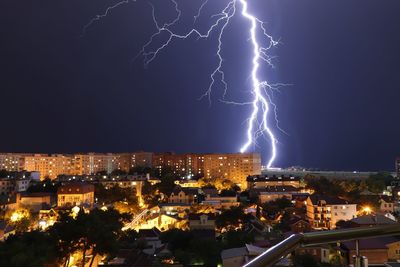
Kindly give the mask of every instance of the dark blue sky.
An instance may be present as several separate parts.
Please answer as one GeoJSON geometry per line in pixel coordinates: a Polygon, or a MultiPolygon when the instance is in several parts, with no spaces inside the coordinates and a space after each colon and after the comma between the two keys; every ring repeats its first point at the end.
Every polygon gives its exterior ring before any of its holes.
{"type": "MultiPolygon", "coordinates": [[[[236,152],[245,140],[245,120],[250,111],[249,107],[225,105],[219,102],[222,89],[215,88],[212,105],[198,99],[208,86],[211,63],[216,63],[215,52],[216,40],[197,41],[193,38],[184,42],[179,41],[163,52],[148,68],[144,68],[141,61],[131,61],[155,29],[151,19],[151,10],[147,2],[139,0],[114,10],[109,16],[91,27],[83,38],[79,37],[83,26],[95,15],[103,12],[106,6],[117,2],[108,0],[44,0],[39,3],[23,0],[5,0],[0,2],[0,58],[1,128],[0,151],[23,152],[132,151],[136,150],[190,152],[236,152]]],[[[278,158],[275,165],[282,166],[299,165],[324,169],[367,170],[392,169],[394,159],[400,152],[399,102],[400,98],[400,2],[396,0],[341,0],[329,1],[307,0],[250,0],[250,8],[261,19],[268,22],[268,30],[283,43],[271,52],[277,57],[275,70],[261,69],[262,75],[272,81],[293,84],[275,96],[282,128],[289,132],[288,136],[277,132],[280,141],[278,158]]],[[[247,35],[248,24],[238,16],[226,32],[223,49],[227,79],[230,84],[229,99],[248,100],[251,47],[247,35]]],[[[177,29],[184,32],[201,0],[180,0],[185,15],[177,29]]],[[[157,7],[160,19],[173,16],[173,7],[163,0],[153,0],[157,7]]],[[[199,24],[204,30],[209,22],[208,17],[222,1],[212,1],[199,24]]],[[[266,142],[256,149],[262,152],[266,161],[269,149],[266,142]]]]}

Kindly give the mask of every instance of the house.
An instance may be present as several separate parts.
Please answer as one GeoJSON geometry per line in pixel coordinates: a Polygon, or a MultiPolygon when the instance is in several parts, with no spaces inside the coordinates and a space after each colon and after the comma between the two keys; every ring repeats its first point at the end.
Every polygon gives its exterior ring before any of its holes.
{"type": "Polygon", "coordinates": [[[254,258],[266,251],[266,248],[263,248],[252,245],[247,244],[243,247],[233,248],[224,250],[221,252],[222,264],[223,267],[240,267],[254,258]]]}
{"type": "Polygon", "coordinates": [[[188,218],[190,231],[191,230],[203,230],[210,229],[214,230],[216,225],[215,223],[215,219],[216,219],[214,214],[189,214],[188,218]]]}
{"type": "Polygon", "coordinates": [[[236,207],[240,205],[240,202],[237,201],[237,196],[236,192],[232,192],[232,194],[228,194],[222,195],[223,194],[218,194],[218,192],[215,188],[215,190],[205,189],[205,191],[203,191],[205,195],[205,200],[201,202],[203,203],[201,204],[211,206],[217,209],[228,209],[232,207],[236,207]]]}
{"type": "Polygon", "coordinates": [[[188,188],[177,186],[173,191],[168,199],[169,204],[170,203],[180,203],[193,204],[198,202],[198,199],[200,192],[199,188],[194,188],[186,187],[188,188]]]}
{"type": "Polygon", "coordinates": [[[4,221],[2,221],[4,220],[0,221],[0,241],[3,241],[9,237],[10,235],[15,234],[15,228],[12,226],[8,224],[4,221]]]}
{"type": "Polygon", "coordinates": [[[144,223],[140,225],[140,229],[151,229],[156,228],[161,231],[165,231],[169,229],[182,227],[183,223],[176,217],[164,214],[152,214],[150,218],[144,223]]]}
{"type": "MultiPolygon", "coordinates": [[[[381,237],[365,239],[359,239],[359,251],[361,256],[365,256],[368,260],[368,265],[382,265],[389,260],[389,248],[390,250],[390,256],[395,258],[396,251],[398,248],[400,239],[392,236],[388,236],[386,237],[381,237]]],[[[348,241],[342,243],[342,247],[348,252],[348,257],[349,263],[352,257],[356,255],[356,241],[348,241]]]]}
{"type": "Polygon", "coordinates": [[[32,211],[37,212],[42,209],[46,209],[51,207],[55,205],[56,203],[56,198],[54,194],[53,193],[43,192],[24,192],[22,193],[17,193],[16,197],[18,204],[23,206],[31,210],[32,211]]]}
{"type": "Polygon", "coordinates": [[[302,233],[311,231],[311,226],[308,220],[303,218],[299,216],[294,216],[289,220],[288,224],[290,225],[291,231],[291,232],[296,233],[302,233]]]}
{"type": "Polygon", "coordinates": [[[149,255],[153,255],[158,248],[162,247],[162,243],[160,239],[160,236],[161,232],[156,228],[153,228],[149,229],[140,229],[138,232],[138,236],[139,240],[143,240],[146,244],[146,248],[142,250],[144,251],[143,252],[149,255]]]}
{"type": "Polygon", "coordinates": [[[99,262],[98,266],[102,266],[106,267],[108,266],[129,267],[149,267],[153,266],[153,260],[152,256],[146,254],[141,251],[142,250],[136,249],[120,249],[117,254],[117,256],[106,263],[107,262],[99,262]]]}
{"type": "Polygon", "coordinates": [[[240,247],[238,248],[234,248],[223,250],[221,251],[222,265],[224,267],[240,267],[244,265],[247,261],[246,258],[248,254],[248,252],[246,247],[240,247]]]}
{"type": "Polygon", "coordinates": [[[357,208],[357,204],[352,204],[345,200],[337,197],[325,196],[314,194],[307,198],[307,204],[306,208],[307,212],[307,219],[313,228],[320,229],[331,229],[336,228],[336,222],[343,220],[345,221],[350,220],[356,217],[357,208]]]}
{"type": "Polygon", "coordinates": [[[329,258],[330,253],[330,249],[329,246],[323,245],[319,246],[305,247],[296,248],[295,253],[297,255],[302,255],[307,254],[312,256],[317,262],[322,263],[329,263],[330,257],[329,258]]]}
{"type": "MultiPolygon", "coordinates": [[[[176,215],[190,209],[191,205],[192,204],[180,203],[161,203],[157,206],[159,207],[159,212],[164,213],[168,215],[176,215]]],[[[156,210],[158,209],[153,209],[156,210]]]]}
{"type": "Polygon", "coordinates": [[[175,184],[180,186],[181,187],[189,187],[193,188],[198,187],[200,186],[198,181],[196,180],[184,179],[180,179],[182,180],[177,180],[176,179],[175,184]]]}
{"type": "Polygon", "coordinates": [[[247,182],[247,187],[248,189],[255,188],[263,188],[273,186],[292,186],[297,188],[300,187],[301,183],[301,179],[300,177],[288,176],[278,176],[272,175],[274,176],[258,175],[254,175],[252,176],[248,176],[246,180],[247,182]]]}
{"type": "Polygon", "coordinates": [[[290,200],[292,199],[293,195],[298,193],[299,189],[293,186],[288,186],[284,185],[286,186],[268,186],[262,189],[261,188],[257,189],[258,198],[260,202],[260,203],[264,203],[268,202],[273,201],[280,198],[284,198],[284,197],[290,200]]]}
{"type": "Polygon", "coordinates": [[[382,196],[381,196],[379,201],[380,205],[380,211],[384,213],[393,213],[395,209],[395,204],[392,198],[388,196],[384,195],[382,196]]]}
{"type": "Polygon", "coordinates": [[[93,206],[94,202],[94,186],[91,184],[85,183],[73,182],[60,186],[57,191],[57,207],[70,207],[84,205],[89,206],[93,206]]]}
{"type": "Polygon", "coordinates": [[[355,225],[353,226],[366,226],[383,225],[396,224],[397,222],[383,215],[379,214],[369,214],[371,215],[367,215],[356,217],[358,218],[354,218],[350,221],[355,225]]]}

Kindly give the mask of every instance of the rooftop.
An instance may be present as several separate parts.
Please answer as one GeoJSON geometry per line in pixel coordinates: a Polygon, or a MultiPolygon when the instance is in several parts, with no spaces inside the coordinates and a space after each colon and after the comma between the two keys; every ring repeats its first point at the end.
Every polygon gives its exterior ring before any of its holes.
{"type": "Polygon", "coordinates": [[[57,194],[82,194],[92,192],[94,192],[94,185],[86,183],[83,183],[75,182],[73,183],[68,183],[59,187],[57,191],[57,194]]]}
{"type": "Polygon", "coordinates": [[[359,225],[381,225],[392,224],[396,224],[397,222],[383,215],[378,214],[374,215],[366,215],[355,218],[350,221],[359,225]]]}
{"type": "Polygon", "coordinates": [[[314,195],[309,196],[311,200],[314,205],[317,205],[318,201],[324,201],[329,205],[343,205],[350,204],[349,202],[343,199],[337,197],[333,197],[324,195],[312,194],[314,195]]]}
{"type": "Polygon", "coordinates": [[[255,175],[251,176],[248,176],[247,179],[248,182],[254,182],[273,181],[300,181],[301,178],[300,177],[290,176],[279,176],[271,175],[273,176],[261,175],[255,175]]]}

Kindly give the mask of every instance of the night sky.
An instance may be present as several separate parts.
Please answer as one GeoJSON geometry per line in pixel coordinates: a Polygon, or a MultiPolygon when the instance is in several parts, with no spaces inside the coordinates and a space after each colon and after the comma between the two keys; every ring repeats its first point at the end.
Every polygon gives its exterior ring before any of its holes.
{"type": "MultiPolygon", "coordinates": [[[[4,0],[0,2],[0,59],[1,125],[0,152],[117,152],[142,150],[151,151],[200,152],[237,152],[245,140],[245,121],[251,110],[249,106],[234,106],[221,103],[222,88],[214,88],[211,105],[205,100],[198,100],[208,86],[212,63],[217,63],[215,55],[216,39],[176,41],[145,69],[140,59],[132,60],[155,30],[151,17],[151,9],[147,1],[139,0],[112,11],[109,16],[89,28],[85,36],[80,37],[83,26],[94,16],[116,1],[106,0],[44,0],[40,1],[4,0]]],[[[251,11],[267,23],[268,30],[282,43],[271,53],[277,57],[274,70],[264,67],[260,70],[261,76],[271,81],[291,84],[273,97],[279,108],[280,125],[289,135],[275,131],[280,141],[278,158],[275,165],[283,167],[298,165],[323,169],[346,170],[393,170],[394,158],[400,154],[400,125],[399,121],[400,81],[400,2],[396,0],[379,1],[375,0],[249,0],[251,11]]],[[[250,87],[249,74],[251,55],[247,21],[237,15],[226,32],[223,48],[226,75],[230,84],[229,99],[237,101],[248,101],[250,87]]],[[[185,15],[175,30],[186,32],[201,1],[196,0],[178,0],[185,15]]],[[[204,30],[210,24],[209,16],[227,2],[212,0],[197,25],[204,30]]],[[[160,20],[169,19],[174,15],[172,5],[163,0],[154,0],[160,20]]],[[[262,141],[256,150],[262,152],[266,162],[269,148],[268,143],[262,141]]]]}

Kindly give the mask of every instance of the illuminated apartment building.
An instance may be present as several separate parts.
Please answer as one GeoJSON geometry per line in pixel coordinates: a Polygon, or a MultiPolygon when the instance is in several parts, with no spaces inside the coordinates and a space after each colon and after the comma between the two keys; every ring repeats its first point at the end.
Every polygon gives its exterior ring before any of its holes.
{"type": "Polygon", "coordinates": [[[58,175],[65,174],[73,174],[73,165],[72,161],[73,157],[70,155],[55,154],[51,155],[45,154],[33,154],[35,155],[25,157],[25,164],[24,169],[27,171],[35,171],[40,173],[40,179],[42,180],[46,178],[55,179],[58,175]]]}
{"type": "Polygon", "coordinates": [[[73,158],[73,163],[74,169],[73,174],[80,175],[91,175],[96,174],[100,172],[105,172],[109,175],[113,170],[118,169],[119,162],[118,160],[118,156],[110,153],[107,154],[89,153],[87,154],[75,154],[73,158]]]}
{"type": "Polygon", "coordinates": [[[160,175],[163,168],[169,167],[176,173],[181,175],[183,179],[184,178],[190,178],[196,176],[203,176],[203,167],[204,157],[200,154],[184,154],[162,153],[157,153],[153,155],[153,161],[152,159],[153,167],[156,168],[159,172],[160,175]]]}
{"type": "Polygon", "coordinates": [[[31,156],[31,154],[13,153],[2,153],[4,154],[0,154],[0,170],[15,171],[20,172],[18,171],[23,171],[25,166],[25,157],[27,156],[31,156]]]}
{"type": "Polygon", "coordinates": [[[236,154],[208,154],[204,155],[204,178],[215,178],[228,179],[242,187],[246,187],[246,180],[247,176],[252,175],[261,175],[261,159],[260,154],[254,153],[238,153],[236,154]]]}

